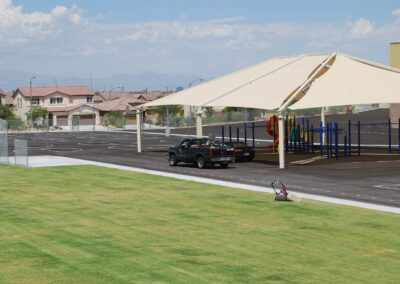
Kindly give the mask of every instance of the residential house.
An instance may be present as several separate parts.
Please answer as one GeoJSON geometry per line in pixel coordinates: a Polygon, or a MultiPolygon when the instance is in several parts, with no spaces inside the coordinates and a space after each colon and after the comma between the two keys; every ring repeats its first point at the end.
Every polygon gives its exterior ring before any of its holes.
{"type": "Polygon", "coordinates": [[[52,125],[63,126],[71,126],[72,124],[73,117],[79,117],[80,125],[92,125],[94,120],[98,125],[99,121],[99,113],[97,109],[93,108],[93,101],[94,93],[86,86],[54,86],[50,87],[21,87],[16,90],[12,96],[15,108],[15,114],[26,121],[26,115],[32,106],[40,106],[46,108],[48,112],[48,117],[52,125]]]}
{"type": "Polygon", "coordinates": [[[105,120],[107,115],[110,111],[118,111],[118,110],[123,112],[125,117],[131,116],[135,119],[136,119],[134,111],[136,111],[136,106],[138,105],[138,101],[135,99],[125,98],[121,98],[119,99],[115,99],[111,101],[105,101],[98,104],[96,104],[95,108],[99,111],[100,115],[101,122],[104,123],[105,120]]]}

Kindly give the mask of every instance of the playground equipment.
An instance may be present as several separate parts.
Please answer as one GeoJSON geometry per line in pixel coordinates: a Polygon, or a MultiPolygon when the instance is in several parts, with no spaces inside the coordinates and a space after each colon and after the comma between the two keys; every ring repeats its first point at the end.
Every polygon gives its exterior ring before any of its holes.
{"type": "Polygon", "coordinates": [[[274,181],[270,183],[274,191],[276,196],[275,199],[277,201],[288,201],[288,194],[286,190],[285,186],[281,181],[277,180],[274,181]]]}
{"type": "MultiPolygon", "coordinates": [[[[354,154],[361,155],[362,143],[361,145],[362,133],[362,128],[377,127],[382,127],[387,135],[387,146],[388,153],[392,153],[394,140],[393,139],[393,133],[392,125],[398,126],[398,154],[400,154],[400,118],[397,122],[393,122],[389,119],[387,122],[379,123],[362,123],[359,121],[355,123],[349,120],[346,129],[342,126],[342,129],[337,122],[327,122],[324,126],[321,121],[318,128],[306,118],[298,119],[294,114],[288,114],[284,120],[285,146],[285,153],[302,154],[314,154],[319,151],[321,157],[333,158],[338,159],[341,157],[346,157],[354,154]],[[352,145],[352,138],[358,141],[352,145]]],[[[248,127],[252,132],[252,143],[255,148],[255,127],[263,127],[273,138],[273,144],[269,146],[275,151],[278,149],[279,141],[277,117],[273,115],[266,124],[255,125],[252,121],[249,128],[247,121],[243,125],[243,129],[236,127],[236,141],[242,140],[247,144],[247,135],[248,127]],[[240,133],[243,133],[244,138],[240,138],[240,133]]],[[[232,142],[232,126],[228,125],[229,141],[232,142]]],[[[224,142],[225,136],[225,126],[222,126],[222,139],[224,142]]]]}
{"type": "Polygon", "coordinates": [[[276,148],[277,150],[279,146],[279,135],[278,122],[278,118],[276,115],[272,115],[266,125],[266,129],[269,134],[273,137],[273,144],[268,146],[271,147],[272,147],[274,153],[276,148]]]}

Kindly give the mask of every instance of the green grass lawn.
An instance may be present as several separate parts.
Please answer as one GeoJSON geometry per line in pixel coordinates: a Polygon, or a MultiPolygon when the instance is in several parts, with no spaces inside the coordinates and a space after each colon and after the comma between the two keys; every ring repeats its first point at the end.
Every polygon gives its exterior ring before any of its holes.
{"type": "Polygon", "coordinates": [[[26,169],[12,166],[0,166],[0,283],[7,283],[86,283],[162,282],[185,283],[217,282],[330,283],[400,283],[400,215],[304,200],[298,203],[273,202],[273,195],[92,166],[82,166],[26,169]]]}

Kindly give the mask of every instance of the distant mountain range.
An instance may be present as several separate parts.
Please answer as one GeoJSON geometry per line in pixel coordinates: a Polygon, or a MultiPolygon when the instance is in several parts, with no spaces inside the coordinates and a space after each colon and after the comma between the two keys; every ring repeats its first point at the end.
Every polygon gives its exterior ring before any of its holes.
{"type": "Polygon", "coordinates": [[[180,87],[187,88],[190,82],[199,78],[202,76],[188,75],[174,75],[158,73],[126,74],[118,74],[106,77],[84,77],[75,77],[59,76],[40,74],[36,74],[24,71],[12,70],[0,70],[0,88],[6,92],[10,92],[18,87],[29,86],[30,79],[34,76],[38,77],[33,80],[32,86],[79,85],[86,85],[94,91],[108,91],[112,89],[116,91],[119,87],[126,91],[135,91],[147,89],[148,91],[155,90],[171,90],[171,89],[175,90],[180,87]]]}

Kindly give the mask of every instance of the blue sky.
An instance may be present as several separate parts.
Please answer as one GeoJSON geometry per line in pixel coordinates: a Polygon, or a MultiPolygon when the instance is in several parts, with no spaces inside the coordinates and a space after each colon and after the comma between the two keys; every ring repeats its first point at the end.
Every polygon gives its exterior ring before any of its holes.
{"type": "Polygon", "coordinates": [[[163,0],[129,1],[115,0],[111,1],[37,0],[0,0],[0,70],[12,69],[67,76],[86,76],[92,72],[99,76],[107,76],[121,73],[134,74],[148,72],[197,75],[209,78],[221,75],[273,57],[309,53],[342,52],[387,64],[389,63],[389,42],[400,41],[400,2],[391,0],[303,1],[222,0],[206,1],[163,0]]]}
{"type": "Polygon", "coordinates": [[[315,0],[286,0],[281,1],[255,0],[196,0],[144,0],[138,1],[116,0],[94,0],[78,1],[74,0],[62,1],[47,0],[23,1],[12,1],[16,5],[23,5],[26,12],[43,11],[50,11],[56,5],[61,5],[69,7],[76,4],[86,11],[86,15],[90,17],[103,16],[103,22],[112,23],[134,23],[150,21],[168,21],[179,20],[184,13],[190,21],[198,21],[234,17],[245,17],[247,23],[286,22],[308,23],[325,22],[339,23],[348,20],[356,20],[361,17],[373,19],[378,25],[392,21],[390,15],[392,11],[400,7],[399,0],[339,0],[335,1],[315,0]]]}

